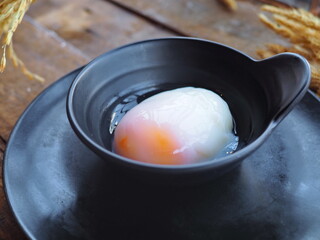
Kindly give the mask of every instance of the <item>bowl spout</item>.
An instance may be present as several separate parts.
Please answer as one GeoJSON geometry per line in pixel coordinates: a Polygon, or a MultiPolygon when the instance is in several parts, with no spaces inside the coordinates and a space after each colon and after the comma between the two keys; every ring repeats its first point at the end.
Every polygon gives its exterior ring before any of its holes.
{"type": "Polygon", "coordinates": [[[259,82],[263,89],[268,100],[268,110],[270,118],[276,123],[279,123],[302,98],[309,87],[311,74],[310,67],[306,59],[297,54],[291,53],[283,53],[261,61],[256,62],[257,65],[254,69],[254,74],[256,79],[259,79],[259,82]]]}

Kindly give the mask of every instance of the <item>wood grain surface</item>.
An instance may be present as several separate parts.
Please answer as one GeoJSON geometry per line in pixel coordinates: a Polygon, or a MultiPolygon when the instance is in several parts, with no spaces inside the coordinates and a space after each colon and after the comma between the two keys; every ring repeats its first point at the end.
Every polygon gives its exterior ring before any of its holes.
{"type": "Polygon", "coordinates": [[[62,4],[58,7],[51,10],[44,11],[38,10],[47,6],[39,6],[45,4],[44,1],[38,1],[35,6],[35,9],[31,9],[29,14],[39,23],[49,29],[56,32],[61,38],[74,45],[91,58],[95,57],[113,48],[132,42],[150,38],[155,38],[168,36],[176,34],[155,25],[151,24],[143,18],[133,14],[108,2],[100,1],[93,1],[96,3],[92,5],[92,0],[70,0],[67,2],[58,0],[62,4]]]}
{"type": "Polygon", "coordinates": [[[127,8],[133,11],[139,11],[142,15],[155,20],[164,25],[176,30],[185,35],[203,38],[223,43],[238,49],[256,58],[256,49],[262,47],[267,43],[281,43],[286,44],[286,41],[275,34],[264,26],[259,20],[257,14],[261,5],[256,1],[242,1],[238,2],[238,10],[234,12],[227,11],[218,1],[206,0],[189,1],[183,0],[168,1],[156,0],[151,1],[147,0],[110,0],[119,5],[127,8]]]}
{"type": "Polygon", "coordinates": [[[43,83],[29,80],[18,70],[14,68],[10,61],[7,70],[1,75],[0,86],[0,135],[7,141],[10,132],[17,119],[25,108],[36,95],[51,83],[68,72],[88,62],[90,58],[85,55],[80,51],[57,36],[54,32],[47,30],[30,18],[26,17],[17,31],[14,37],[14,46],[17,53],[30,69],[42,76],[47,80],[43,83]]]}
{"type": "MultiPolygon", "coordinates": [[[[31,70],[42,76],[47,80],[43,83],[29,80],[9,63],[8,67],[4,73],[0,75],[0,162],[2,163],[4,150],[11,131],[18,118],[29,103],[45,88],[60,77],[106,51],[124,44],[144,39],[178,35],[198,37],[221,42],[237,48],[253,56],[257,47],[261,47],[268,42],[284,42],[284,40],[276,36],[259,22],[257,16],[260,7],[253,2],[245,1],[239,2],[239,11],[232,13],[227,11],[214,0],[178,0],[172,1],[152,0],[68,0],[38,0],[30,9],[14,36],[14,46],[18,54],[31,70]]],[[[21,231],[10,210],[3,191],[2,175],[0,175],[0,240],[21,240],[26,239],[26,235],[21,231]]]]}

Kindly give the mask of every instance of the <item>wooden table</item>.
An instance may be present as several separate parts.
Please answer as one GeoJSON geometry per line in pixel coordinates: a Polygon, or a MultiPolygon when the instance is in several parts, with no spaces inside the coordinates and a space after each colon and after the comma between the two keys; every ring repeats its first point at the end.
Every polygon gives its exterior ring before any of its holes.
{"type": "MultiPolygon", "coordinates": [[[[23,111],[34,97],[51,83],[72,70],[86,63],[93,58],[111,49],[124,44],[144,39],[171,36],[190,36],[204,38],[224,43],[239,49],[254,57],[257,48],[263,47],[265,43],[274,42],[282,43],[286,41],[281,39],[261,24],[257,17],[259,6],[258,2],[240,1],[238,12],[229,12],[214,0],[177,0],[173,1],[153,0],[71,0],[67,1],[59,0],[38,0],[30,9],[14,36],[14,45],[18,54],[31,70],[46,78],[44,83],[29,80],[9,63],[5,73],[0,75],[0,161],[3,162],[3,154],[11,131],[16,121],[23,111]]],[[[11,212],[3,190],[2,177],[0,172],[0,239],[12,240],[17,239],[21,240],[26,238],[25,234],[21,231],[11,212]]]]}

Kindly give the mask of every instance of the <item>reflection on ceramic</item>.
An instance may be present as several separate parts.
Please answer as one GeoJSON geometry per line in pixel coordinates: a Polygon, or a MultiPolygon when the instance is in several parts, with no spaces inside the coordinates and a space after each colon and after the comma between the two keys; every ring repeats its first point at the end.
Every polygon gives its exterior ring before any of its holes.
{"type": "Polygon", "coordinates": [[[99,57],[87,65],[78,75],[70,88],[67,105],[68,117],[73,128],[83,142],[107,162],[118,167],[131,174],[144,178],[159,180],[160,183],[169,183],[184,184],[207,180],[216,177],[233,168],[262,144],[277,125],[303,96],[307,90],[310,79],[310,70],[307,61],[299,55],[288,53],[281,54],[263,61],[255,61],[244,54],[226,46],[205,40],[186,38],[167,38],[139,42],[113,50],[99,57]],[[109,131],[114,125],[114,116],[117,111],[124,112],[149,96],[162,91],[185,86],[202,87],[218,93],[228,104],[235,121],[239,138],[239,144],[237,149],[233,154],[206,162],[175,166],[150,164],[135,161],[118,155],[112,152],[112,144],[113,136],[109,131]]]}

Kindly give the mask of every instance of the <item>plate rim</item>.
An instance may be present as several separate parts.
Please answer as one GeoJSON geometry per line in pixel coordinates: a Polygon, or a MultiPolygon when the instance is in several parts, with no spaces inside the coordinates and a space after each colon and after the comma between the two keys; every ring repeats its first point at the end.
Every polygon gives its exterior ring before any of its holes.
{"type": "MultiPolygon", "coordinates": [[[[18,215],[14,209],[10,195],[12,195],[10,189],[8,188],[9,180],[8,173],[6,169],[8,168],[8,162],[7,157],[9,150],[10,152],[10,147],[15,136],[25,116],[33,107],[45,93],[49,92],[54,86],[59,84],[61,82],[66,81],[74,74],[82,72],[80,71],[87,65],[84,65],[72,71],[61,77],[57,80],[50,84],[37,95],[28,105],[21,114],[15,124],[10,133],[6,146],[3,156],[2,170],[3,182],[3,189],[5,194],[5,198],[12,214],[19,227],[26,236],[27,238],[37,240],[33,233],[26,226],[18,215]]],[[[319,105],[320,103],[320,97],[313,93],[309,88],[304,97],[307,95],[309,95],[316,100],[319,105]]],[[[67,93],[68,91],[70,89],[67,89],[67,93]]],[[[72,82],[74,79],[70,81],[72,82]]]]}
{"type": "Polygon", "coordinates": [[[10,133],[5,149],[3,156],[2,171],[3,190],[5,195],[6,200],[10,210],[19,227],[25,234],[27,238],[36,240],[36,239],[17,214],[14,208],[10,199],[10,191],[8,187],[9,182],[7,170],[8,166],[8,162],[7,157],[10,147],[12,140],[13,142],[14,137],[20,126],[25,116],[39,100],[41,96],[50,91],[53,87],[61,82],[65,81],[69,78],[74,74],[79,72],[87,65],[84,65],[66,74],[50,84],[37,95],[27,106],[23,111],[14,125],[10,133]]]}

